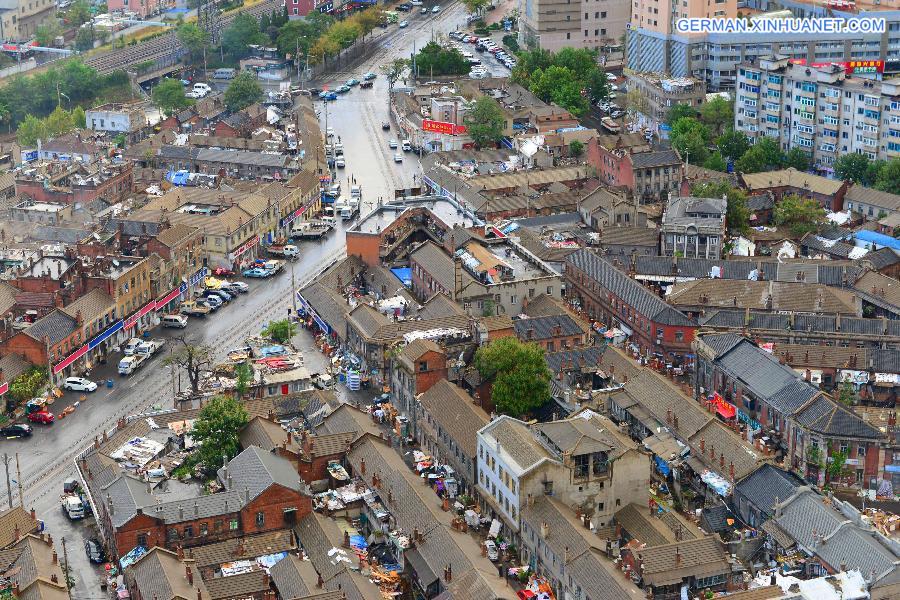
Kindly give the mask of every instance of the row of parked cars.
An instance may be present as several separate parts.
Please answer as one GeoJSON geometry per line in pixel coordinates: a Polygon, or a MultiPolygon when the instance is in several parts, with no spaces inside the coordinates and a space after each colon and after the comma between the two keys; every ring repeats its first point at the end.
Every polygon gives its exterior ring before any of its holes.
{"type": "Polygon", "coordinates": [[[450,39],[454,41],[453,46],[457,48],[469,61],[473,65],[477,66],[481,61],[467,52],[461,44],[474,44],[475,50],[479,52],[491,54],[498,62],[510,69],[514,68],[517,64],[516,58],[504,50],[502,46],[498,44],[491,39],[486,37],[480,38],[472,34],[464,32],[454,31],[449,34],[450,39]]]}

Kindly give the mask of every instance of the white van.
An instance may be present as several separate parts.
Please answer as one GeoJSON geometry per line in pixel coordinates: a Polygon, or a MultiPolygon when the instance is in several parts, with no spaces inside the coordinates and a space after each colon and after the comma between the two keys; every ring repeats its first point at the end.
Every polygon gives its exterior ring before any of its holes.
{"type": "Polygon", "coordinates": [[[188,317],[183,315],[173,314],[164,316],[161,320],[161,326],[169,328],[185,328],[188,321],[188,317]]]}
{"type": "Polygon", "coordinates": [[[213,75],[213,79],[232,79],[235,77],[236,73],[235,69],[231,68],[220,68],[216,69],[213,75]]]}
{"type": "Polygon", "coordinates": [[[130,356],[134,354],[137,347],[141,342],[142,340],[138,338],[132,338],[124,345],[123,351],[126,356],[130,356]]]}
{"type": "Polygon", "coordinates": [[[412,150],[411,141],[409,140],[403,140],[401,144],[403,151],[410,151],[412,150]]]}

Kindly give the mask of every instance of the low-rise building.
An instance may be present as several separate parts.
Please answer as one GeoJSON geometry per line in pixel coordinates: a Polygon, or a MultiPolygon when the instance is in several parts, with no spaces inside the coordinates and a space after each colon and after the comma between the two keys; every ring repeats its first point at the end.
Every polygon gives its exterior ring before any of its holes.
{"type": "Polygon", "coordinates": [[[639,92],[642,100],[639,111],[656,122],[663,123],[668,122],[668,115],[674,106],[683,105],[699,110],[700,104],[706,100],[706,85],[703,80],[690,77],[683,77],[675,78],[656,73],[629,72],[626,77],[629,92],[635,90],[639,92]]]}
{"type": "Polygon", "coordinates": [[[56,3],[52,0],[39,0],[27,3],[22,0],[10,0],[0,5],[0,39],[4,42],[24,42],[33,38],[38,27],[50,23],[56,16],[56,3]]]}
{"type": "Polygon", "coordinates": [[[660,229],[660,246],[662,256],[679,256],[699,258],[716,259],[720,257],[725,235],[727,204],[726,199],[685,197],[669,197],[667,207],[663,214],[660,229]]]}
{"type": "Polygon", "coordinates": [[[740,181],[744,188],[752,195],[763,193],[771,193],[776,204],[786,195],[796,195],[802,198],[813,200],[828,211],[838,212],[844,210],[844,198],[849,186],[848,182],[831,179],[799,171],[792,167],[782,170],[739,175],[740,181]]]}
{"type": "Polygon", "coordinates": [[[595,231],[601,232],[610,227],[638,227],[643,228],[647,226],[647,213],[641,210],[639,202],[633,194],[627,193],[622,189],[612,189],[605,186],[600,186],[581,200],[578,206],[578,210],[584,223],[595,231]]]}
{"type": "MultiPolygon", "coordinates": [[[[856,213],[866,220],[881,220],[888,217],[897,218],[900,214],[900,195],[865,187],[858,183],[849,187],[845,195],[845,201],[846,209],[852,213],[856,213]]],[[[887,233],[893,236],[893,229],[887,233]]]]}
{"type": "Polygon", "coordinates": [[[610,227],[601,231],[599,246],[606,257],[618,257],[623,263],[630,262],[635,256],[659,256],[659,229],[644,227],[610,227]]]}
{"type": "Polygon", "coordinates": [[[73,208],[71,204],[64,204],[52,202],[41,202],[25,197],[10,209],[10,219],[15,222],[56,226],[60,226],[71,220],[73,208]]]}
{"type": "Polygon", "coordinates": [[[103,160],[95,164],[75,163],[53,159],[43,162],[32,162],[14,170],[15,177],[16,195],[37,202],[87,206],[98,199],[108,204],[115,204],[131,196],[134,178],[133,167],[130,162],[115,162],[103,160]]]}
{"type": "Polygon", "coordinates": [[[86,127],[92,131],[105,132],[113,136],[124,135],[127,142],[132,143],[139,141],[143,136],[144,131],[148,124],[148,119],[145,113],[145,105],[141,103],[124,104],[118,103],[108,103],[90,109],[85,112],[86,127]]]}
{"type": "Polygon", "coordinates": [[[855,317],[862,316],[862,302],[858,295],[850,291],[815,283],[739,280],[701,279],[674,283],[669,289],[666,297],[669,304],[691,316],[697,318],[704,312],[718,308],[732,308],[785,313],[790,312],[803,312],[821,314],[837,314],[855,317]]]}
{"type": "Polygon", "coordinates": [[[585,345],[587,341],[588,330],[585,326],[569,314],[556,314],[514,319],[513,324],[517,337],[522,341],[528,343],[535,343],[549,353],[576,348],[585,345]]]}
{"type": "Polygon", "coordinates": [[[124,574],[125,584],[132,599],[140,600],[212,600],[210,595],[198,569],[196,570],[194,559],[185,558],[182,552],[177,553],[160,547],[154,547],[140,557],[126,569],[124,574]]]}

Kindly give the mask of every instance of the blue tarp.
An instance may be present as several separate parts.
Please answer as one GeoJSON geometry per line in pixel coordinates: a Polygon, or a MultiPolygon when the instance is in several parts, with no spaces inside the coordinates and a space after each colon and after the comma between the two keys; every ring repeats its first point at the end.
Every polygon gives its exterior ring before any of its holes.
{"type": "Polygon", "coordinates": [[[410,288],[412,285],[412,268],[392,268],[391,271],[403,284],[405,287],[410,288]]]}
{"type": "Polygon", "coordinates": [[[181,170],[179,171],[169,171],[166,176],[167,180],[174,185],[179,186],[183,186],[187,185],[189,178],[189,172],[185,170],[181,170]]]}
{"type": "Polygon", "coordinates": [[[120,566],[122,570],[133,564],[147,552],[145,548],[141,546],[137,546],[120,559],[120,566]]]}
{"type": "Polygon", "coordinates": [[[668,476],[670,472],[670,468],[667,462],[658,456],[655,456],[654,458],[656,465],[657,470],[664,476],[668,476]]]}
{"type": "Polygon", "coordinates": [[[856,240],[868,243],[871,243],[877,246],[885,246],[900,251],[900,241],[892,237],[869,230],[862,230],[855,233],[856,240]]]}

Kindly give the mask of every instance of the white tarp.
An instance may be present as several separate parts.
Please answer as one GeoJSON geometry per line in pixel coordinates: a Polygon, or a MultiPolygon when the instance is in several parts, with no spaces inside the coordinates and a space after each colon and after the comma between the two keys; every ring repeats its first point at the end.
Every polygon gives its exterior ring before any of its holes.
{"type": "Polygon", "coordinates": [[[501,527],[501,523],[497,519],[493,519],[490,526],[488,534],[488,538],[496,538],[499,534],[501,527]]]}

